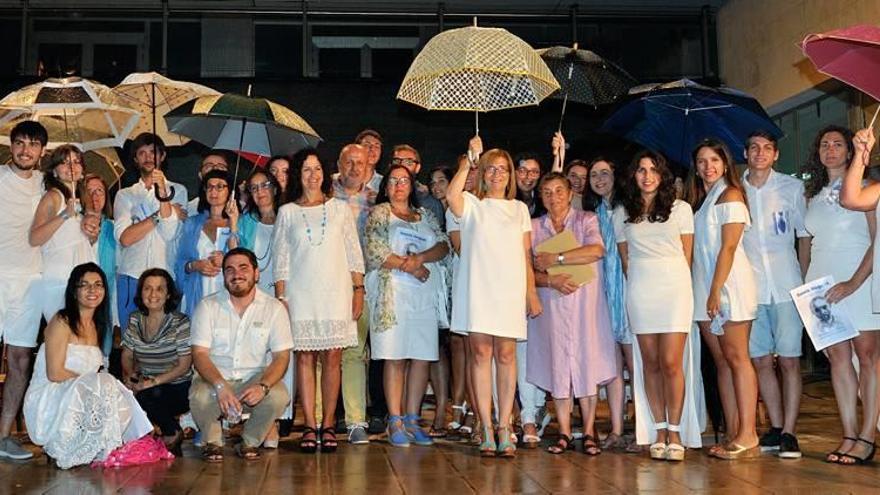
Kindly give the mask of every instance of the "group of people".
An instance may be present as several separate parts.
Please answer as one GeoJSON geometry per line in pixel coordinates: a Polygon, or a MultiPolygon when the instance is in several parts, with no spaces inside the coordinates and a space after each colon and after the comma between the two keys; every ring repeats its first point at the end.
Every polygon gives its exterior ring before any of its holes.
{"type": "Polygon", "coordinates": [[[139,181],[119,191],[112,202],[102,178],[83,174],[82,152],[70,145],[54,149],[40,171],[48,135],[39,123],[25,121],[10,132],[12,163],[0,167],[0,249],[0,324],[9,362],[0,418],[0,456],[25,460],[33,455],[9,435],[21,403],[31,439],[63,468],[103,459],[118,447],[157,431],[170,451],[180,453],[184,424],[193,427],[205,461],[223,460],[223,426],[245,421],[236,455],[253,460],[287,434],[298,396],[304,416],[302,452],[337,450],[337,410],[342,408],[348,442],[369,444],[371,433],[384,433],[392,446],[432,445],[437,438],[455,436],[475,443],[481,456],[514,457],[518,446],[536,448],[548,423],[546,393],[552,395],[560,436],[546,450],[557,455],[574,448],[571,415],[576,402],[581,409],[583,449],[588,456],[625,447],[626,376],[631,378],[636,417],[636,445],[646,445],[653,460],[683,461],[687,448],[699,448],[707,417],[699,356],[706,344],[715,363],[726,437],[708,453],[722,459],[739,459],[775,449],[784,458],[801,456],[795,432],[801,387],[799,363],[803,326],[788,291],[806,281],[832,274],[838,283],[824,295],[829,304],[847,303],[860,335],[827,348],[844,436],[827,461],[857,465],[873,459],[878,412],[878,344],[880,284],[872,278],[879,185],[862,179],[875,138],[869,130],[823,129],[814,142],[806,183],[772,169],[780,155],[773,135],[757,129],[744,144],[745,174],[738,172],[730,149],[711,138],[694,148],[691,173],[681,188],[663,155],[646,149],[625,166],[605,157],[566,162],[564,136],[553,136],[553,164],[546,168],[538,154],[485,149],[476,136],[454,166],[423,171],[418,150],[404,143],[393,147],[389,166],[379,171],[384,141],[377,131],[365,130],[339,152],[334,174],[314,148],[274,158],[236,185],[225,151],[211,150],[202,157],[197,198],[164,176],[165,146],[158,136],[142,133],[130,146],[139,181]],[[606,388],[612,429],[603,439],[594,428],[599,391],[606,388]],[[105,357],[114,345],[114,326],[121,336],[121,377],[108,375],[105,357]],[[437,414],[426,428],[421,413],[429,381],[436,397],[437,414]],[[755,414],[759,392],[770,417],[771,429],[758,437],[755,414]],[[32,377],[27,374],[43,318],[47,322],[32,377]],[[522,431],[513,430],[517,411],[522,431]]]}

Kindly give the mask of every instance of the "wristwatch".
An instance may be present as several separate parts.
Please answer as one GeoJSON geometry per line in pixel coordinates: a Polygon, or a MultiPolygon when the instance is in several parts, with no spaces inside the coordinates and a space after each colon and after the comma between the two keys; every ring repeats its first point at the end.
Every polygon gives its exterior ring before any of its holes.
{"type": "Polygon", "coordinates": [[[556,260],[558,265],[563,265],[565,260],[565,255],[561,253],[557,255],[556,260]]]}
{"type": "Polygon", "coordinates": [[[270,387],[264,383],[262,382],[261,382],[257,384],[262,388],[264,395],[264,396],[268,396],[270,391],[270,387]]]}

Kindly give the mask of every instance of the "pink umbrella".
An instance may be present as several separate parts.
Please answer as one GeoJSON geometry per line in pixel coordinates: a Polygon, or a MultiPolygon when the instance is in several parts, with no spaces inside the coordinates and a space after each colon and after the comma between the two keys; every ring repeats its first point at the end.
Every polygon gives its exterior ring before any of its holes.
{"type": "MultiPolygon", "coordinates": [[[[802,51],[815,65],[819,71],[858,89],[880,101],[880,27],[872,25],[857,25],[824,33],[807,35],[801,44],[802,51]]],[[[874,120],[878,116],[875,112],[874,120]]],[[[870,126],[873,127],[873,118],[870,126]]]]}

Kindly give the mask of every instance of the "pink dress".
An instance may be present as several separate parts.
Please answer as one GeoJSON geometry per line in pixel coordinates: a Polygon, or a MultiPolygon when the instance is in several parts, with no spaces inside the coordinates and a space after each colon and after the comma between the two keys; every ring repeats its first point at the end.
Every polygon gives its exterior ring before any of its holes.
{"type": "MultiPolygon", "coordinates": [[[[597,394],[597,388],[616,377],[615,346],[605,293],[602,285],[603,269],[601,260],[592,264],[596,274],[594,279],[571,294],[563,295],[554,289],[543,287],[537,288],[543,307],[543,315],[528,322],[528,338],[527,381],[545,390],[550,391],[554,398],[584,397],[597,394]]],[[[581,245],[594,244],[603,245],[597,217],[594,213],[571,209],[564,221],[565,230],[570,230],[581,245]]],[[[557,234],[548,214],[532,220],[532,249],[542,242],[557,234]]]]}

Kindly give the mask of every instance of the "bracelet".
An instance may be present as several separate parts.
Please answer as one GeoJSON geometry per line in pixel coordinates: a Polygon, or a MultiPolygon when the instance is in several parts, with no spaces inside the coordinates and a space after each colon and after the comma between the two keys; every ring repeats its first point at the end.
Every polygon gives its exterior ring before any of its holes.
{"type": "Polygon", "coordinates": [[[282,295],[283,296],[276,296],[276,299],[280,301],[286,302],[287,301],[287,297],[282,295]]]}
{"type": "Polygon", "coordinates": [[[226,385],[224,381],[223,383],[222,381],[214,384],[213,387],[218,391],[222,390],[226,385]]]}
{"type": "Polygon", "coordinates": [[[59,212],[58,217],[62,218],[64,222],[70,218],[70,216],[69,212],[65,209],[60,214],[59,212]]]}
{"type": "Polygon", "coordinates": [[[271,388],[266,384],[262,382],[259,382],[258,385],[262,388],[264,395],[264,396],[268,396],[271,388]]]}

